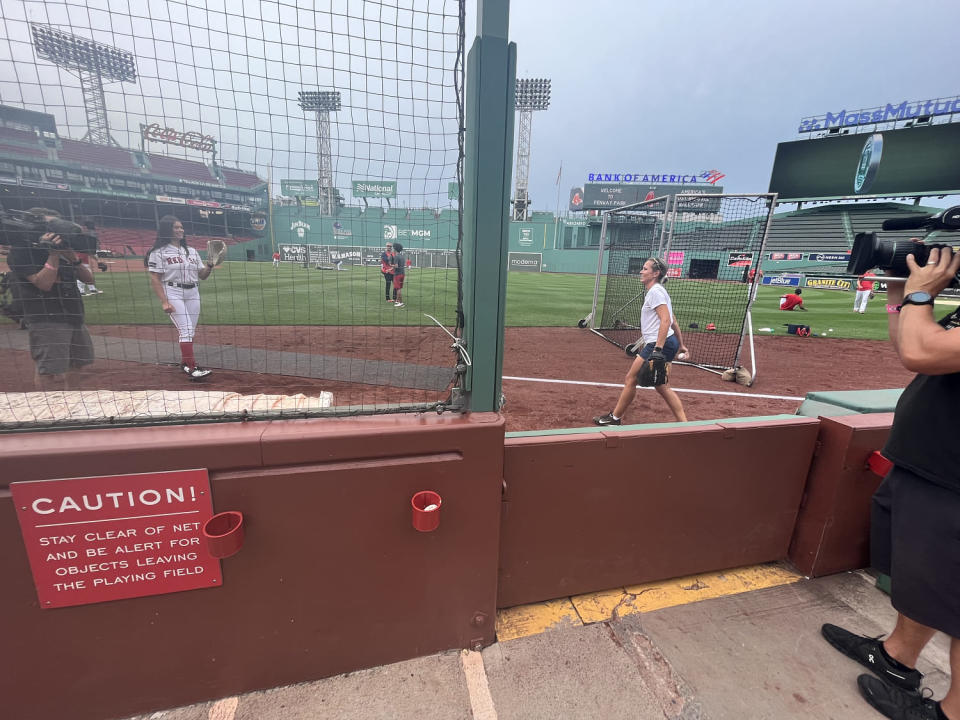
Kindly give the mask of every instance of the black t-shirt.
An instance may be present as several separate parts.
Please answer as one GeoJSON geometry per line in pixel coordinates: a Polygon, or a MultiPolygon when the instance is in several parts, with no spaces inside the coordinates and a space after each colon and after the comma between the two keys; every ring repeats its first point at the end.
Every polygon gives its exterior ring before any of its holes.
{"type": "Polygon", "coordinates": [[[78,326],[83,325],[84,311],[83,302],[78,289],[75,268],[68,261],[61,261],[58,271],[58,278],[49,291],[42,291],[30,282],[27,278],[40,272],[48,260],[49,254],[45,248],[18,246],[11,249],[7,259],[7,263],[14,276],[13,294],[15,299],[20,300],[24,318],[28,323],[57,322],[78,326]]]}
{"type": "Polygon", "coordinates": [[[405,275],[405,268],[406,256],[402,253],[395,253],[393,259],[394,269],[393,271],[395,275],[405,275]]]}
{"type": "Polygon", "coordinates": [[[957,437],[957,415],[960,410],[960,373],[933,376],[917,375],[903,393],[897,405],[894,422],[883,454],[895,463],[934,483],[960,492],[960,442],[957,437]]]}

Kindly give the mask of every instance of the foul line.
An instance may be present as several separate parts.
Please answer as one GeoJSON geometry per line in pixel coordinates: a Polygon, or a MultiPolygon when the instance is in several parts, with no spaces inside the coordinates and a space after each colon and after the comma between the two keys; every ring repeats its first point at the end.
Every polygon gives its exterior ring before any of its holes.
{"type": "Polygon", "coordinates": [[[497,714],[490,691],[484,665],[482,653],[463,649],[460,655],[460,662],[467,686],[473,720],[497,720],[497,714]]]}
{"type": "MultiPolygon", "coordinates": [[[[704,394],[767,399],[802,402],[804,398],[800,397],[724,391],[716,391],[693,389],[673,388],[676,393],[704,394]]],[[[503,380],[560,384],[584,385],[600,387],[622,387],[623,383],[612,383],[566,380],[503,376],[503,380]]],[[[649,390],[654,390],[654,388],[638,386],[638,389],[649,390]]]]}

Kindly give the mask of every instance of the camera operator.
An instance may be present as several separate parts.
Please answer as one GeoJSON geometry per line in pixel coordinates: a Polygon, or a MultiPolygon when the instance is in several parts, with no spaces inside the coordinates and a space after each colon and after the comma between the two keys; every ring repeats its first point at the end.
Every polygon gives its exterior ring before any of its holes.
{"type": "MultiPolygon", "coordinates": [[[[89,268],[83,266],[75,251],[64,244],[61,236],[48,232],[38,238],[47,248],[34,243],[11,246],[7,261],[14,278],[13,289],[14,297],[19,300],[28,329],[31,355],[35,363],[35,385],[38,390],[67,389],[67,372],[92,363],[94,359],[91,339],[84,325],[84,308],[77,284],[78,280],[91,284],[95,281],[89,268]]],[[[58,212],[42,208],[33,208],[29,212],[46,222],[61,217],[58,212]]]]}
{"type": "Polygon", "coordinates": [[[883,641],[853,634],[829,623],[821,628],[826,639],[837,649],[872,670],[878,677],[862,674],[857,681],[863,698],[887,717],[923,720],[960,720],[960,498],[960,443],[956,439],[958,409],[960,405],[960,333],[957,312],[938,324],[933,315],[933,299],[954,280],[960,267],[960,253],[948,247],[930,249],[926,265],[919,267],[912,254],[906,257],[910,273],[905,283],[888,282],[889,335],[905,368],[918,373],[898,402],[889,438],[882,453],[895,464],[873,496],[871,523],[872,566],[891,577],[891,601],[898,614],[894,631],[883,641]],[[921,651],[938,630],[950,636],[951,687],[944,698],[938,703],[920,693],[922,675],[915,667],[921,651]]]}

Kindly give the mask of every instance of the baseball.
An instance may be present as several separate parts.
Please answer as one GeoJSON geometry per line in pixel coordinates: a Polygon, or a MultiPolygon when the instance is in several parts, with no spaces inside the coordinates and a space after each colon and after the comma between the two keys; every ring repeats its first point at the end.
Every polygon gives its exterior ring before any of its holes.
{"type": "Polygon", "coordinates": [[[677,359],[682,361],[686,359],[687,357],[687,353],[682,352],[677,354],[677,359]]]}
{"type": "Polygon", "coordinates": [[[428,504],[424,509],[424,511],[432,511],[437,509],[439,507],[435,504],[428,504]]]}

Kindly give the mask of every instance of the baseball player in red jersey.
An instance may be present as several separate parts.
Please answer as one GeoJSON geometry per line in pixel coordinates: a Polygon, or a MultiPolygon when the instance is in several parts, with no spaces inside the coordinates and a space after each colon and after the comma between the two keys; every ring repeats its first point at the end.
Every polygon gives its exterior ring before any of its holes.
{"type": "Polygon", "coordinates": [[[780,310],[788,311],[792,311],[795,309],[805,311],[806,309],[803,305],[803,299],[799,296],[802,294],[802,290],[798,288],[795,292],[784,295],[780,297],[780,310]]]}
{"type": "Polygon", "coordinates": [[[865,313],[868,302],[873,293],[874,287],[873,281],[869,279],[877,276],[871,271],[867,271],[858,282],[854,306],[854,311],[861,314],[865,313]]]}
{"type": "Polygon", "coordinates": [[[210,375],[211,371],[197,366],[193,350],[193,339],[197,327],[200,311],[199,281],[210,276],[214,266],[203,262],[197,250],[187,245],[183,225],[175,216],[167,215],[160,219],[157,240],[144,261],[149,273],[152,288],[161,302],[163,311],[168,314],[178,331],[182,359],[181,370],[192,380],[199,380],[210,375]]]}

